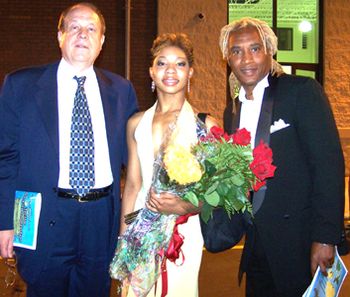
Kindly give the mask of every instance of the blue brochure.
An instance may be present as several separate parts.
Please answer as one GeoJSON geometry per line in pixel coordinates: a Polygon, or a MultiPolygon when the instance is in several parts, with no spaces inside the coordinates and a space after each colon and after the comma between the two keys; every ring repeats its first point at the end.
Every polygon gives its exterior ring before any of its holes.
{"type": "Polygon", "coordinates": [[[40,193],[32,192],[20,191],[16,191],[15,197],[14,218],[14,246],[35,250],[36,249],[37,239],[38,226],[41,208],[42,199],[40,193]]]}
{"type": "Polygon", "coordinates": [[[328,276],[324,276],[321,272],[319,266],[317,269],[311,284],[303,295],[302,297],[334,297],[338,296],[341,287],[346,276],[348,271],[339,255],[337,249],[335,257],[334,262],[331,268],[327,269],[328,276]]]}

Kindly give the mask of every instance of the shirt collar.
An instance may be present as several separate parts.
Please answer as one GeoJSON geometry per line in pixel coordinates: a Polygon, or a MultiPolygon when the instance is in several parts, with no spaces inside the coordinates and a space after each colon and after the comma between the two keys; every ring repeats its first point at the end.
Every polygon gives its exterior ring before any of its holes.
{"type": "Polygon", "coordinates": [[[84,76],[88,77],[94,74],[94,70],[93,66],[91,66],[82,72],[77,73],[76,69],[63,58],[62,58],[59,65],[59,72],[63,73],[66,77],[70,77],[72,78],[75,76],[79,76],[77,77],[84,76]]]}
{"type": "MultiPolygon", "coordinates": [[[[260,80],[253,90],[253,95],[254,101],[257,100],[262,99],[265,89],[265,88],[269,86],[268,78],[268,74],[261,80],[260,80]]],[[[239,100],[243,103],[248,101],[249,102],[253,100],[248,100],[246,97],[246,92],[244,88],[242,86],[239,91],[239,100]]]]}

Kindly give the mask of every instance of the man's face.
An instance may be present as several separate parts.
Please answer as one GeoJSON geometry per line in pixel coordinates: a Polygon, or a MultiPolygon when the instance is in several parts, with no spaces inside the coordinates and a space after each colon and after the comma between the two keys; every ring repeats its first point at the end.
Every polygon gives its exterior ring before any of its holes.
{"type": "Polygon", "coordinates": [[[73,66],[78,68],[81,71],[86,69],[92,65],[101,51],[104,40],[104,36],[102,33],[102,26],[98,15],[89,7],[79,5],[72,9],[67,15],[65,19],[64,28],[65,28],[64,32],[60,31],[58,33],[58,39],[63,58],[73,66]]]}
{"type": "Polygon", "coordinates": [[[268,74],[271,68],[272,57],[270,53],[265,53],[263,43],[256,28],[252,27],[246,27],[238,31],[232,32],[229,37],[228,44],[229,53],[228,62],[233,72],[247,93],[251,93],[258,82],[268,74]]]}

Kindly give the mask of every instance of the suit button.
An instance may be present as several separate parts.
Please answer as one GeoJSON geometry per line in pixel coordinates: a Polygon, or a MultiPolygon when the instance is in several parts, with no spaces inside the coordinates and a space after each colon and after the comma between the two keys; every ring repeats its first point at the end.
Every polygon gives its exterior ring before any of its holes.
{"type": "Polygon", "coordinates": [[[52,227],[54,226],[56,222],[53,220],[49,222],[49,226],[52,227]]]}
{"type": "Polygon", "coordinates": [[[290,215],[288,214],[286,214],[282,217],[285,219],[289,219],[290,215]]]}

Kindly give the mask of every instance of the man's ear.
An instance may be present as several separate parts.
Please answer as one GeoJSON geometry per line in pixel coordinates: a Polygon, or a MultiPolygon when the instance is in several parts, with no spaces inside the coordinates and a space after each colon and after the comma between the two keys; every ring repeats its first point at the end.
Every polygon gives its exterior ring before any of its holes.
{"type": "Polygon", "coordinates": [[[57,36],[58,43],[61,44],[62,36],[63,33],[60,31],[58,31],[57,36]]]}
{"type": "Polygon", "coordinates": [[[102,35],[101,38],[101,50],[102,48],[102,47],[104,43],[105,39],[105,35],[102,35]]]}

